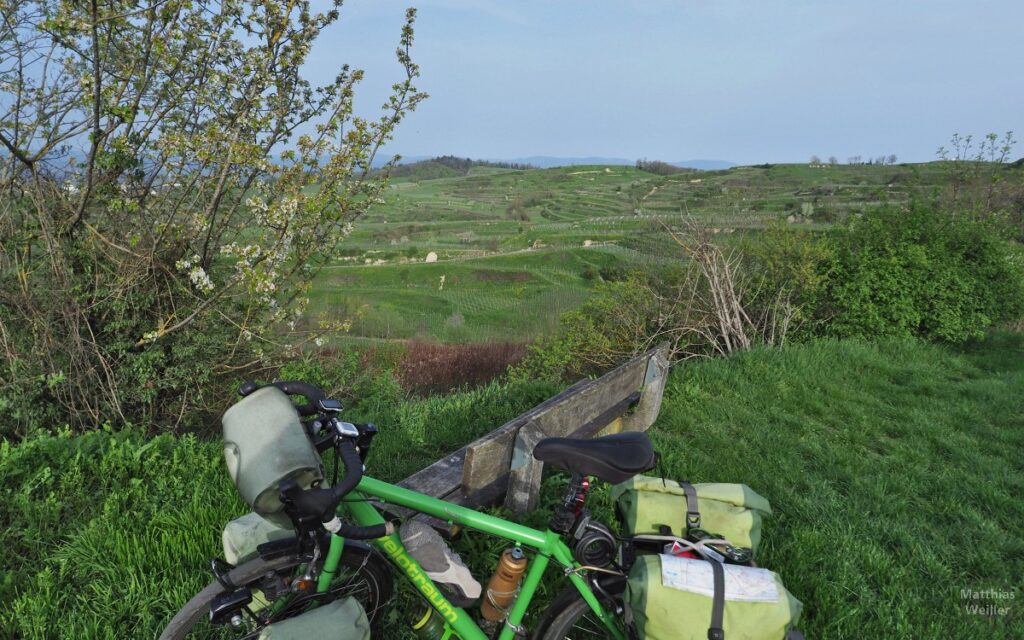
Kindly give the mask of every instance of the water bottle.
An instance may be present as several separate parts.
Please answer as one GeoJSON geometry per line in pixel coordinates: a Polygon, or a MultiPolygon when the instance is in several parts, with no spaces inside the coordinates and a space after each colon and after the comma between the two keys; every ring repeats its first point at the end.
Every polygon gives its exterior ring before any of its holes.
{"type": "Polygon", "coordinates": [[[422,640],[441,640],[445,637],[446,625],[444,620],[433,608],[428,605],[422,615],[417,616],[416,620],[411,627],[416,637],[422,640]]]}
{"type": "Polygon", "coordinates": [[[518,587],[527,566],[527,560],[521,548],[516,547],[504,551],[499,561],[498,566],[487,587],[481,607],[481,613],[484,618],[491,621],[498,621],[504,619],[508,609],[515,600],[518,594],[518,587]]]}

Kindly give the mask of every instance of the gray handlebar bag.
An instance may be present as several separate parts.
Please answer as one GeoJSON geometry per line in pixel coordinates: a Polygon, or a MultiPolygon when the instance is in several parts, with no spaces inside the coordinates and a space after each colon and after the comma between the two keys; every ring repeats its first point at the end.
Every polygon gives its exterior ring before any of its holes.
{"type": "Polygon", "coordinates": [[[260,515],[279,522],[286,521],[279,495],[279,486],[282,481],[295,480],[304,490],[320,484],[324,476],[323,462],[307,435],[294,405],[286,394],[275,387],[269,386],[258,389],[228,409],[222,419],[225,458],[229,473],[243,499],[260,515]]]}

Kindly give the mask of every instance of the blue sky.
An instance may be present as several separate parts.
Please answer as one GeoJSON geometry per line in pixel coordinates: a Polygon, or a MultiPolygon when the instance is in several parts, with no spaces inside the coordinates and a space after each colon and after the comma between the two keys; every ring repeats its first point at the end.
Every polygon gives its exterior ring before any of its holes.
{"type": "Polygon", "coordinates": [[[414,56],[423,70],[419,86],[432,96],[402,126],[388,151],[410,155],[453,154],[478,158],[512,158],[532,155],[638,157],[673,161],[700,158],[722,159],[740,163],[805,161],[810,155],[846,157],[897,154],[902,161],[927,161],[952,134],[1014,131],[1024,140],[1024,0],[899,1],[761,0],[542,1],[430,0],[414,3],[389,0],[347,0],[340,21],[324,34],[307,65],[313,77],[331,78],[342,61],[365,69],[368,75],[356,99],[365,113],[384,101],[387,88],[400,75],[393,54],[406,5],[419,8],[414,56]]]}

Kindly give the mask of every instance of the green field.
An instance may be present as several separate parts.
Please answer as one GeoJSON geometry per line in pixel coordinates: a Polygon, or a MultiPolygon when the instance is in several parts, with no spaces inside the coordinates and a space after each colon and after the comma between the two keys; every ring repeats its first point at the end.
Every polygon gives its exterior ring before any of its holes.
{"type": "Polygon", "coordinates": [[[725,240],[762,227],[771,220],[784,219],[803,228],[825,228],[853,211],[934,191],[944,178],[943,169],[935,163],[914,165],[869,165],[845,166],[769,165],[708,172],[692,171],[664,176],[622,166],[585,166],[524,170],[473,167],[468,174],[437,178],[437,167],[395,178],[382,204],[373,208],[357,225],[338,256],[316,281],[312,296],[314,317],[322,313],[336,320],[353,319],[351,337],[381,339],[425,338],[449,342],[531,340],[553,329],[559,314],[584,302],[604,267],[643,268],[680,259],[662,224],[674,224],[687,215],[698,218],[725,240]],[[436,253],[437,263],[424,263],[430,253],[436,253]]]}
{"type": "MultiPolygon", "coordinates": [[[[906,340],[818,342],[777,350],[762,349],[730,359],[677,366],[669,380],[661,415],[650,432],[672,478],[746,483],[771,500],[775,514],[766,520],[761,563],[781,573],[789,589],[806,604],[803,626],[809,638],[1024,638],[1021,604],[1024,570],[1024,468],[1019,453],[1024,445],[1024,336],[997,333],[985,341],[959,349],[906,340]],[[961,589],[1014,591],[1009,615],[988,617],[965,613],[961,589]]],[[[77,436],[37,436],[19,444],[0,444],[0,482],[12,491],[0,504],[0,542],[6,550],[5,570],[0,581],[0,638],[151,638],[189,595],[208,580],[208,558],[218,554],[223,522],[244,512],[223,468],[219,443],[130,431],[118,434],[98,432],[77,436]]],[[[370,473],[395,481],[540,401],[556,390],[542,385],[511,387],[490,386],[470,392],[410,402],[369,399],[352,417],[374,417],[383,430],[370,461],[370,473]]],[[[457,546],[481,577],[490,571],[500,543],[468,533],[457,546]]],[[[528,519],[542,525],[565,480],[551,473],[545,480],[547,505],[528,519]]],[[[598,484],[592,506],[607,516],[607,487],[598,484]]],[[[386,637],[403,637],[400,614],[391,619],[386,637]]],[[[545,584],[542,597],[550,597],[558,584],[545,584]]]]}
{"type": "Polygon", "coordinates": [[[593,282],[582,275],[589,269],[593,272],[618,261],[613,252],[578,249],[544,250],[500,255],[469,260],[455,260],[428,264],[418,263],[390,266],[330,267],[320,276],[312,296],[316,306],[339,318],[355,318],[352,331],[353,335],[386,338],[428,337],[448,342],[495,341],[526,341],[553,330],[559,314],[581,304],[593,282]]]}

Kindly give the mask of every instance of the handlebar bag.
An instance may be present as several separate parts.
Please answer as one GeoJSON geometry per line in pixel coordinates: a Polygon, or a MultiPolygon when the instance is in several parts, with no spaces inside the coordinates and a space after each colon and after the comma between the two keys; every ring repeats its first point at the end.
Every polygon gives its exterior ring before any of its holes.
{"type": "Polygon", "coordinates": [[[349,597],[336,600],[289,619],[272,624],[262,630],[257,639],[262,640],[311,640],[321,638],[330,638],[334,640],[370,640],[370,626],[365,611],[355,598],[349,597]]]}
{"type": "Polygon", "coordinates": [[[659,534],[663,525],[671,528],[673,535],[685,537],[689,529],[698,528],[720,535],[736,546],[751,548],[755,553],[760,541],[763,516],[771,514],[770,502],[744,484],[704,483],[693,484],[644,476],[636,476],[611,488],[611,495],[617,513],[625,526],[627,534],[659,534]]]}
{"type": "Polygon", "coordinates": [[[304,490],[320,483],[324,476],[323,463],[300,422],[297,410],[287,395],[275,387],[269,386],[258,389],[228,409],[222,419],[225,457],[229,473],[243,499],[259,514],[282,524],[288,521],[282,515],[283,506],[279,497],[279,486],[282,481],[295,480],[304,490]]]}
{"type": "Polygon", "coordinates": [[[801,602],[785,589],[779,576],[767,569],[718,563],[713,561],[652,554],[638,557],[630,572],[626,588],[627,620],[631,619],[640,638],[651,640],[793,640],[804,638],[794,627],[798,622],[802,607],[801,602]]]}

